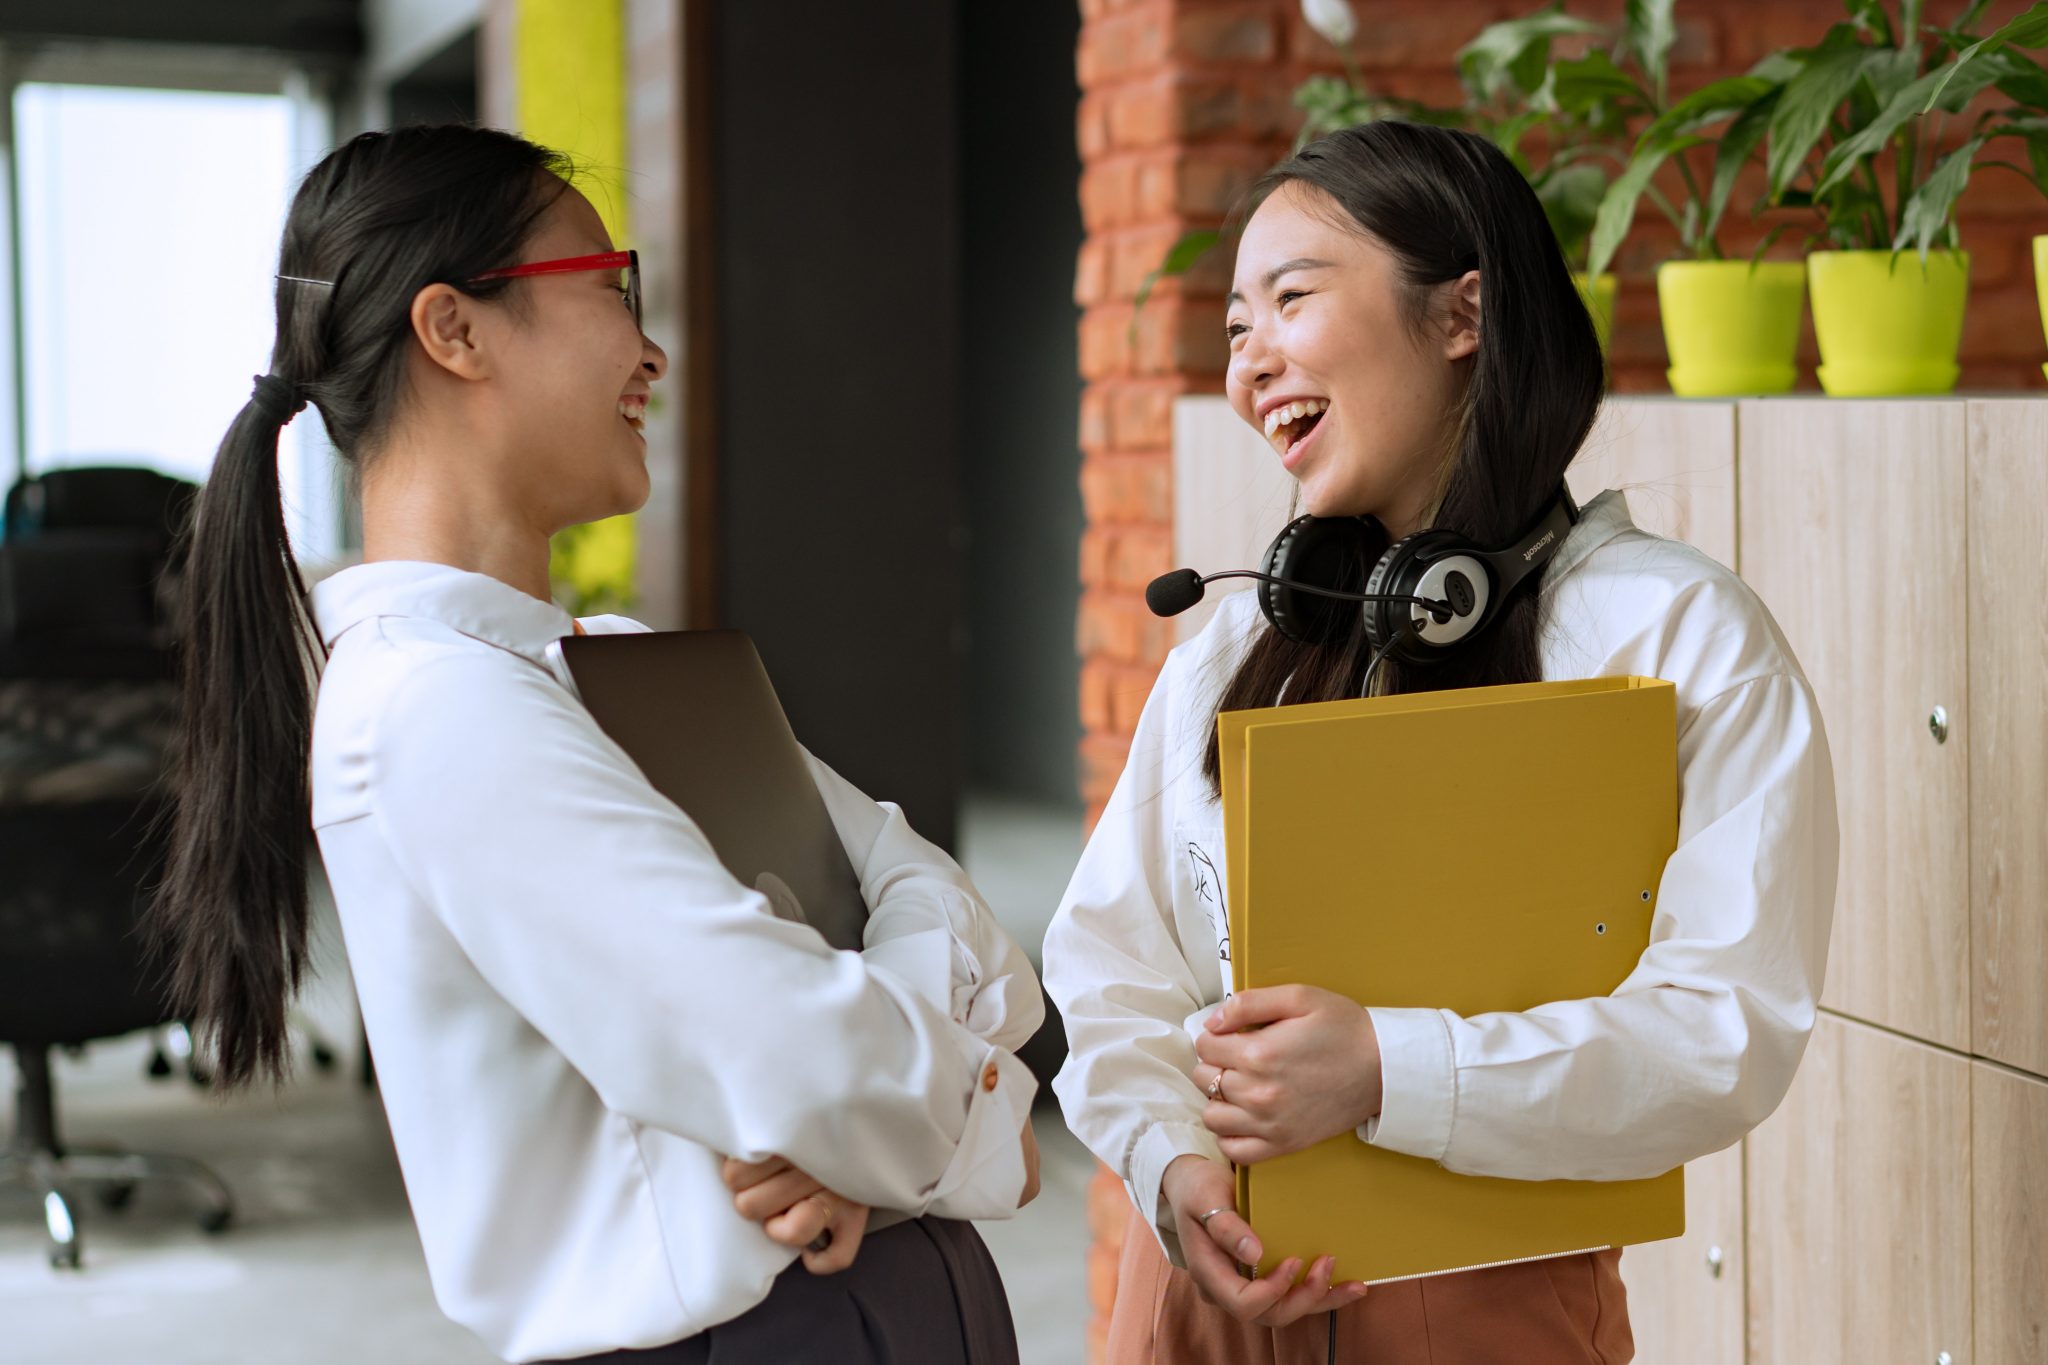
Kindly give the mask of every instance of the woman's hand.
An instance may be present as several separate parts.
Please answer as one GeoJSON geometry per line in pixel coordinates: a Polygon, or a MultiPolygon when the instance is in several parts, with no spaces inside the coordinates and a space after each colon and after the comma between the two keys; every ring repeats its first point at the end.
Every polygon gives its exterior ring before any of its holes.
{"type": "Polygon", "coordinates": [[[865,1232],[870,1208],[840,1197],[782,1158],[772,1157],[762,1163],[746,1163],[727,1157],[723,1167],[723,1180],[734,1193],[736,1210],[745,1218],[762,1223],[765,1233],[778,1244],[801,1250],[804,1267],[815,1274],[838,1273],[853,1264],[865,1232]],[[813,1247],[828,1231],[831,1235],[822,1248],[813,1247]]]}
{"type": "Polygon", "coordinates": [[[1203,1117],[1230,1161],[1246,1166],[1305,1148],[1357,1127],[1379,1113],[1381,1101],[1380,1053],[1369,1012],[1345,997],[1313,987],[1293,985],[1244,991],[1228,999],[1206,1022],[1206,1031],[1195,1043],[1200,1064],[1192,1078],[1211,1098],[1203,1117]]]}
{"type": "Polygon", "coordinates": [[[1186,1266],[1205,1300],[1252,1324],[1276,1328],[1313,1313],[1333,1311],[1365,1297],[1366,1286],[1359,1282],[1331,1287],[1334,1257],[1318,1257],[1300,1284],[1294,1282],[1302,1267],[1299,1258],[1287,1258],[1269,1274],[1253,1281],[1240,1277],[1238,1264],[1255,1264],[1263,1253],[1262,1244],[1235,1208],[1235,1177],[1230,1168],[1201,1156],[1183,1155],[1168,1165],[1161,1188],[1172,1210],[1186,1266]]]}

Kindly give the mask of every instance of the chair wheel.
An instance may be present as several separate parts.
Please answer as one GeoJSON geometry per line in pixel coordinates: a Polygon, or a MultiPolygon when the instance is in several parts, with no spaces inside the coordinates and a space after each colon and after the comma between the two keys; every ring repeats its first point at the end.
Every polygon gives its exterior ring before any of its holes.
{"type": "Polygon", "coordinates": [[[96,1192],[97,1200],[103,1208],[109,1211],[118,1211],[124,1209],[132,1200],[136,1187],[133,1181],[101,1185],[96,1192]]]}
{"type": "Polygon", "coordinates": [[[81,1267],[80,1251],[76,1244],[54,1248],[48,1254],[49,1265],[54,1269],[59,1270],[79,1271],[81,1267]]]}
{"type": "Polygon", "coordinates": [[[232,1220],[233,1214],[232,1209],[224,1207],[207,1211],[199,1216],[199,1225],[206,1234],[218,1234],[227,1228],[232,1220]]]}

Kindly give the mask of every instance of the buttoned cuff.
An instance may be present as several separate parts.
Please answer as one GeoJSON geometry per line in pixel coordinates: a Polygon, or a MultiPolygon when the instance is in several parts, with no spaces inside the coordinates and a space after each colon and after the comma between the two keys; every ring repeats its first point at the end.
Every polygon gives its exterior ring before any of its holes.
{"type": "Polygon", "coordinates": [[[1356,1130],[1361,1140],[1385,1149],[1441,1162],[1449,1151],[1456,1108],[1456,1071],[1448,1021],[1439,1009],[1368,1009],[1378,1041],[1382,1083],[1381,1113],[1356,1130]]]}
{"type": "Polygon", "coordinates": [[[910,1212],[959,1219],[1005,1219],[1016,1215],[1027,1177],[1022,1146],[1022,1130],[1029,1117],[1038,1084],[1029,1069],[1011,1053],[978,1040],[962,1028],[954,1036],[970,1045],[976,1061],[966,1124],[954,1156],[923,1207],[910,1212]]]}
{"type": "Polygon", "coordinates": [[[1146,1131],[1133,1149],[1127,1185],[1137,1206],[1148,1218],[1172,1266],[1186,1268],[1172,1210],[1163,1193],[1163,1178],[1168,1166],[1182,1155],[1197,1155],[1229,1166],[1214,1135],[1202,1124],[1158,1123],[1146,1131]]]}

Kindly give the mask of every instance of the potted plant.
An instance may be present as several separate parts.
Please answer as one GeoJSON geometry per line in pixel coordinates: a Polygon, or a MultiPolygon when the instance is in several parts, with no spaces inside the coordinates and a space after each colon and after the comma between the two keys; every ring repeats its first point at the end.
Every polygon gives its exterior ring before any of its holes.
{"type": "MultiPolygon", "coordinates": [[[[2043,321],[2044,335],[2048,335],[2048,234],[2033,238],[2033,256],[2038,298],[2043,321]]],[[[2048,362],[2043,362],[2044,375],[2048,375],[2048,362]]]]}
{"type": "Polygon", "coordinates": [[[1804,273],[1799,263],[1725,259],[1718,235],[1739,175],[1754,159],[1771,122],[1782,84],[1796,69],[1788,59],[1774,56],[1746,74],[1714,82],[1673,103],[1668,94],[1670,4],[1646,0],[1629,8],[1649,14],[1639,25],[1645,33],[1666,35],[1661,42],[1637,41],[1630,49],[1637,72],[1633,105],[1648,116],[1625,167],[1608,188],[1596,213],[1588,267],[1604,271],[1632,227],[1640,201],[1648,197],[1678,231],[1682,258],[1659,265],[1656,284],[1670,365],[1666,377],[1681,397],[1782,392],[1793,387],[1804,273]],[[1687,152],[1715,144],[1711,174],[1703,182],[1687,152]],[[1675,202],[1654,181],[1668,162],[1675,168],[1680,193],[1675,202]],[[1719,125],[1718,140],[1705,135],[1719,125]]]}
{"type": "Polygon", "coordinates": [[[1835,25],[1817,46],[1787,55],[1770,122],[1768,185],[1772,203],[1813,209],[1822,220],[1809,243],[1826,243],[1808,256],[1822,386],[1832,396],[1947,392],[1955,386],[1970,259],[1960,246],[1954,208],[1973,171],[1985,166],[2021,173],[2048,195],[2048,70],[2016,49],[2048,42],[2048,3],[2039,4],[1985,38],[1970,32],[1988,0],[1976,0],[1951,29],[1925,25],[1918,0],[1904,0],[1896,24],[1880,0],[1848,0],[1849,21],[1835,25]],[[2008,137],[2025,139],[2032,168],[1984,154],[1989,144],[2008,137]],[[1942,150],[1949,119],[1964,120],[1960,145],[1942,150]],[[1978,98],[1993,89],[2008,102],[1969,113],[1978,98]]]}

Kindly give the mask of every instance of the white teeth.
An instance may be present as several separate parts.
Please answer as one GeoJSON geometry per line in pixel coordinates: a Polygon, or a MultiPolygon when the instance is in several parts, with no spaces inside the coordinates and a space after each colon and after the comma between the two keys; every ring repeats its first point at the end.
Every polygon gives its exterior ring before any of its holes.
{"type": "Polygon", "coordinates": [[[1268,413],[1264,420],[1265,432],[1270,440],[1281,427],[1293,424],[1306,416],[1326,411],[1329,406],[1328,400],[1313,399],[1297,401],[1279,406],[1268,413]]]}

